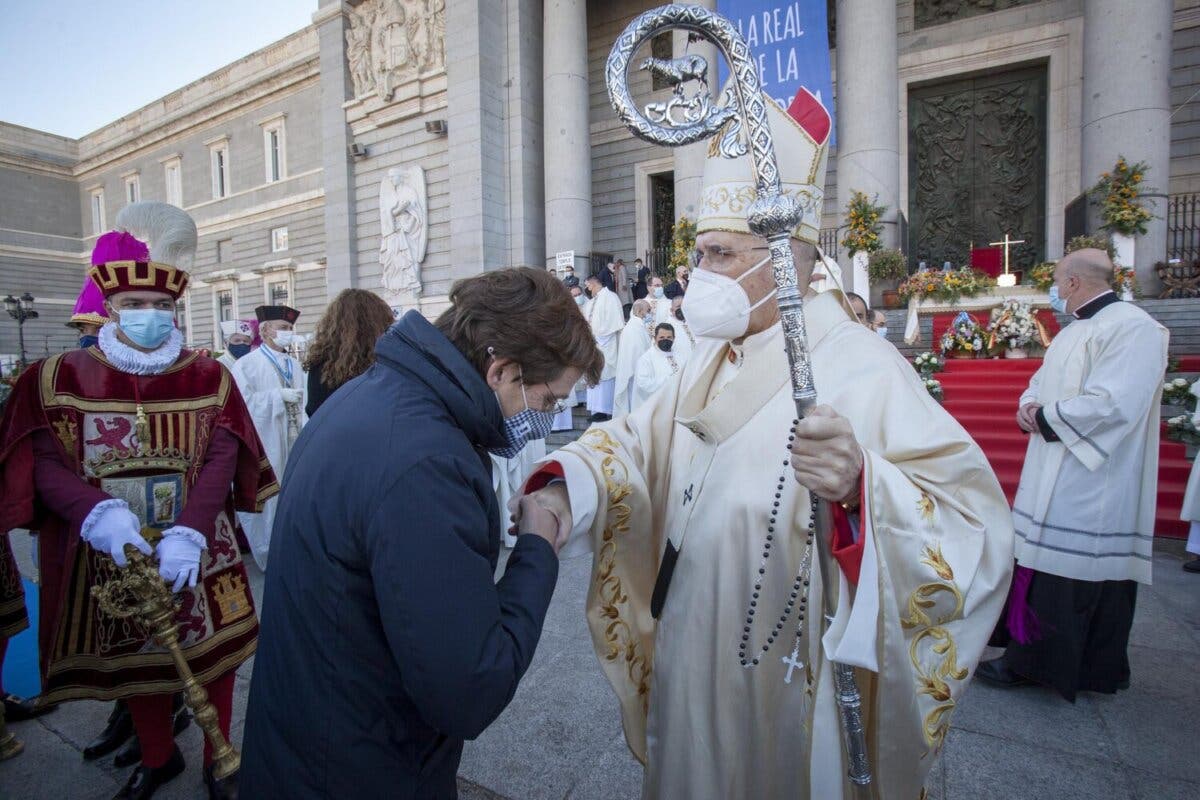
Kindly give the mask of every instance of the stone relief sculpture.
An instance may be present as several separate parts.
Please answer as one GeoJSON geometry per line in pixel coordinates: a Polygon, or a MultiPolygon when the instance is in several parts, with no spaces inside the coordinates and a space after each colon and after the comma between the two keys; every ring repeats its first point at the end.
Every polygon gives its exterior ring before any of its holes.
{"type": "Polygon", "coordinates": [[[348,12],[349,28],[346,32],[347,58],[356,98],[365,98],[374,93],[385,102],[392,100],[396,86],[415,77],[418,73],[442,67],[445,63],[445,0],[368,0],[348,12]]]}
{"type": "Polygon", "coordinates": [[[428,234],[428,212],[425,176],[423,168],[418,166],[390,169],[381,182],[379,200],[381,225],[380,254],[383,287],[390,297],[394,297],[406,294],[415,299],[421,295],[420,266],[425,257],[428,234]]]}

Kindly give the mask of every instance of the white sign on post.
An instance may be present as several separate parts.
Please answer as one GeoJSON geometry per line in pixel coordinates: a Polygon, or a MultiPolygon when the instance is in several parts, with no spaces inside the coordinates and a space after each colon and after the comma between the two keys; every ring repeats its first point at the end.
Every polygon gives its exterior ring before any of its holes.
{"type": "Polygon", "coordinates": [[[572,251],[560,251],[556,253],[556,268],[560,270],[570,267],[570,268],[574,268],[575,251],[571,250],[572,251]]]}

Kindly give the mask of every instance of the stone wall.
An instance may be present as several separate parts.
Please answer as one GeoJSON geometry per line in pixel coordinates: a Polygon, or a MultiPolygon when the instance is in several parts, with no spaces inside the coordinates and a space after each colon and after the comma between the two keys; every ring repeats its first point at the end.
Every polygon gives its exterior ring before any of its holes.
{"type": "MultiPolygon", "coordinates": [[[[1196,0],[1176,0],[1176,9],[1171,70],[1171,86],[1170,101],[1174,115],[1171,121],[1171,173],[1169,183],[1169,194],[1200,192],[1200,94],[1200,30],[1200,2],[1196,0]]],[[[1162,189],[1162,180],[1149,176],[1148,183],[1162,189]]]]}

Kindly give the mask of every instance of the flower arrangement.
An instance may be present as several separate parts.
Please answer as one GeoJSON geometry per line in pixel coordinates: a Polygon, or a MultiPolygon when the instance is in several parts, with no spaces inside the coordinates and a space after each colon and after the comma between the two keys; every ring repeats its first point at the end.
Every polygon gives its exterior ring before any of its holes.
{"type": "Polygon", "coordinates": [[[1010,349],[1014,350],[1026,348],[1034,341],[1038,331],[1033,313],[1029,304],[1011,298],[1005,300],[1002,305],[992,310],[988,328],[990,345],[994,347],[996,342],[1002,343],[1010,349]]]}
{"type": "Polygon", "coordinates": [[[879,222],[880,218],[887,211],[887,206],[875,204],[876,197],[870,200],[863,191],[852,191],[851,198],[847,205],[847,231],[841,243],[848,251],[851,256],[860,251],[870,254],[879,250],[882,246],[880,235],[882,228],[879,222]]]}
{"type": "Polygon", "coordinates": [[[1143,177],[1149,167],[1144,161],[1130,164],[1120,155],[1113,169],[1102,174],[1100,179],[1091,190],[1101,208],[1102,228],[1128,236],[1146,234],[1146,224],[1153,216],[1142,204],[1138,198],[1147,191],[1143,185],[1143,177]]]}
{"type": "Polygon", "coordinates": [[[1048,261],[1037,264],[1029,271],[1028,276],[1032,284],[1040,291],[1048,291],[1054,282],[1054,275],[1057,263],[1058,262],[1048,261]]]}
{"type": "Polygon", "coordinates": [[[867,271],[869,280],[873,283],[904,280],[908,275],[907,262],[902,252],[897,249],[883,249],[872,253],[869,258],[867,271]]]}
{"type": "Polygon", "coordinates": [[[1109,236],[1101,234],[1094,235],[1080,235],[1070,239],[1064,249],[1064,254],[1087,248],[1099,249],[1107,253],[1110,259],[1115,260],[1116,254],[1115,246],[1109,236]]]}
{"type": "Polygon", "coordinates": [[[1192,393],[1192,384],[1184,378],[1175,378],[1175,379],[1164,382],[1162,392],[1162,403],[1195,411],[1198,398],[1192,393]]]}
{"type": "Polygon", "coordinates": [[[1193,422],[1192,414],[1184,414],[1168,419],[1166,423],[1166,437],[1194,447],[1200,447],[1200,433],[1193,422]]]}
{"type": "Polygon", "coordinates": [[[959,312],[948,329],[943,334],[941,340],[941,348],[944,353],[959,353],[971,358],[985,352],[985,331],[971,315],[965,312],[959,312]]]}
{"type": "Polygon", "coordinates": [[[948,272],[932,271],[916,272],[901,284],[898,291],[902,299],[906,301],[914,297],[919,298],[926,297],[952,304],[962,297],[974,297],[995,285],[994,279],[982,272],[966,267],[948,272]]]}
{"type": "Polygon", "coordinates": [[[943,371],[944,367],[944,362],[938,355],[931,351],[926,351],[915,356],[912,361],[914,367],[917,371],[924,379],[928,379],[934,374],[943,371]]]}
{"type": "Polygon", "coordinates": [[[678,269],[688,267],[695,248],[696,234],[696,224],[685,215],[681,215],[674,227],[673,231],[670,257],[668,263],[669,274],[665,276],[666,280],[673,279],[678,269]]]}
{"type": "Polygon", "coordinates": [[[1115,267],[1112,284],[1114,290],[1119,294],[1123,294],[1127,292],[1132,295],[1136,294],[1138,289],[1135,270],[1131,267],[1115,267]]]}
{"type": "Polygon", "coordinates": [[[923,382],[926,389],[931,396],[940,403],[944,401],[944,393],[943,388],[939,380],[931,377],[924,377],[923,382]]]}

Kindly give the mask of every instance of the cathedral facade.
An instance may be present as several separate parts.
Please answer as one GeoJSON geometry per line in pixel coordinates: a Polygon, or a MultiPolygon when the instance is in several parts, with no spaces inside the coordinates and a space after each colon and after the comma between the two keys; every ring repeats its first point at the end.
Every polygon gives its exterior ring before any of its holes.
{"type": "MultiPolygon", "coordinates": [[[[328,300],[344,287],[378,290],[393,307],[437,314],[455,280],[490,268],[572,262],[581,274],[616,256],[662,265],[675,219],[696,213],[704,146],[667,150],[635,139],[613,115],[604,82],[604,62],[621,29],[655,2],[644,0],[366,0],[319,3],[309,26],[76,140],[0,123],[0,291],[34,294],[40,317],[25,326],[26,349],[32,358],[71,346],[74,334],[65,327],[92,245],[125,203],[144,198],[181,204],[199,223],[200,245],[180,320],[192,345],[219,348],[218,321],[248,316],[262,302],[285,302],[302,310],[300,331],[310,331],[328,300]]],[[[1154,219],[1138,243],[1137,264],[1144,284],[1153,284],[1152,264],[1167,257],[1170,203],[1200,191],[1200,0],[829,0],[827,31],[804,31],[814,46],[830,46],[837,141],[829,159],[821,242],[852,272],[837,245],[849,192],[861,190],[886,205],[884,239],[916,261],[963,263],[969,248],[1010,234],[1026,241],[1012,256],[1021,265],[1058,257],[1073,226],[1069,208],[1120,156],[1147,163],[1154,219]]],[[[714,52],[679,35],[658,37],[644,54],[662,57],[714,52]]],[[[672,89],[647,72],[634,71],[629,82],[640,102],[668,99],[672,89]]],[[[0,322],[0,358],[16,353],[16,324],[0,322]]],[[[780,2],[780,15],[804,4],[780,2]]]]}

